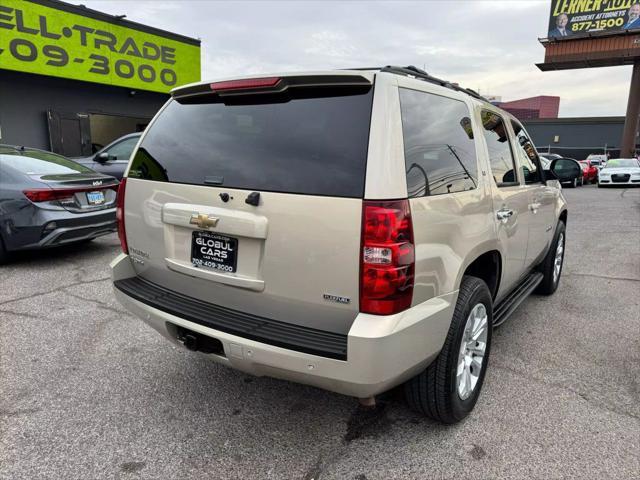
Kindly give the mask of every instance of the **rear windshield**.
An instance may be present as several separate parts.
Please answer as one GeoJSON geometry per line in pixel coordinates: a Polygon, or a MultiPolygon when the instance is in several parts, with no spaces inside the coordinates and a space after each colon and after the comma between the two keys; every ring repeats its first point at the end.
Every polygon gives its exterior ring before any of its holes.
{"type": "Polygon", "coordinates": [[[92,172],[92,170],[65,157],[48,152],[33,150],[27,150],[23,151],[17,150],[12,151],[8,149],[3,149],[0,153],[0,160],[3,164],[13,168],[25,174],[32,175],[59,174],[87,173],[92,172]]]}
{"type": "Polygon", "coordinates": [[[280,103],[226,105],[222,103],[181,103],[177,100],[172,100],[150,128],[134,157],[129,173],[129,177],[199,185],[215,185],[239,189],[348,197],[362,197],[364,192],[366,160],[372,101],[372,89],[358,94],[293,99],[280,103]]]}

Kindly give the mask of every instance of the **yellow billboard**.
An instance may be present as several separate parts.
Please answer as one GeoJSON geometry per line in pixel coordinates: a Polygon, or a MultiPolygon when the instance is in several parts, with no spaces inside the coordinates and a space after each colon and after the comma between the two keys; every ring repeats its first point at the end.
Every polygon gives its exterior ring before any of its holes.
{"type": "Polygon", "coordinates": [[[4,69],[158,92],[168,92],[174,87],[200,80],[200,41],[125,21],[81,7],[45,0],[0,0],[0,69],[4,69]]]}

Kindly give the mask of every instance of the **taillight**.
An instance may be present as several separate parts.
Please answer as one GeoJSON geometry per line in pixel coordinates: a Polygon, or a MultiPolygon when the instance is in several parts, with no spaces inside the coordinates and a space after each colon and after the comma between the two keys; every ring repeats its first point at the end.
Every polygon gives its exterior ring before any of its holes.
{"type": "Polygon", "coordinates": [[[35,203],[66,200],[72,199],[75,194],[90,191],[99,191],[107,189],[115,189],[115,187],[110,186],[108,187],[102,187],[98,188],[94,187],[64,188],[41,188],[25,190],[22,192],[28,199],[35,203]]]}
{"type": "Polygon", "coordinates": [[[122,250],[125,254],[129,254],[126,236],[124,213],[125,202],[125,198],[126,178],[122,178],[118,188],[117,195],[116,212],[116,216],[118,228],[118,234],[120,241],[122,250]]]}
{"type": "Polygon", "coordinates": [[[364,313],[387,315],[396,313],[411,307],[414,281],[414,268],[415,258],[413,233],[410,208],[408,200],[396,200],[392,201],[363,201],[360,295],[360,311],[364,313]]]}
{"type": "Polygon", "coordinates": [[[36,189],[24,190],[23,192],[26,197],[33,202],[37,203],[40,202],[46,202],[67,199],[72,198],[76,191],[68,189],[60,189],[45,188],[41,189],[36,189]]]}
{"type": "Polygon", "coordinates": [[[268,88],[276,86],[281,79],[278,77],[267,77],[265,78],[243,79],[239,80],[223,81],[210,84],[210,88],[214,91],[243,90],[261,88],[268,88]]]}

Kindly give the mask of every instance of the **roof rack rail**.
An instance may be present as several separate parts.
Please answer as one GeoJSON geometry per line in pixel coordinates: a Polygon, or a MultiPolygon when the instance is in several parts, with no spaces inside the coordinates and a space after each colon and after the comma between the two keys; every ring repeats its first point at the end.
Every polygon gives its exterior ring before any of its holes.
{"type": "Polygon", "coordinates": [[[393,66],[389,65],[379,69],[380,72],[385,72],[409,76],[442,86],[457,91],[465,93],[477,99],[490,103],[487,99],[483,97],[472,89],[464,88],[445,80],[429,75],[427,72],[412,65],[405,67],[393,66]]]}

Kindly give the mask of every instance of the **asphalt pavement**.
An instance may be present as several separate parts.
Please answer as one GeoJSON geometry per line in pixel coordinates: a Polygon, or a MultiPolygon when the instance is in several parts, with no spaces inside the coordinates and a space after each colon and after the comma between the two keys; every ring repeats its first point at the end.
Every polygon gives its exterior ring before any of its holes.
{"type": "Polygon", "coordinates": [[[112,295],[108,264],[121,248],[115,234],[84,245],[22,255],[9,265],[0,267],[0,479],[226,479],[281,478],[292,479],[573,478],[640,479],[640,190],[584,188],[564,189],[569,205],[566,263],[558,292],[552,297],[530,297],[494,335],[490,366],[480,400],[470,418],[455,426],[441,426],[410,412],[397,390],[381,396],[377,410],[364,413],[353,399],[310,387],[273,379],[251,377],[208,361],[204,356],[176,348],[123,309],[112,295]]]}

